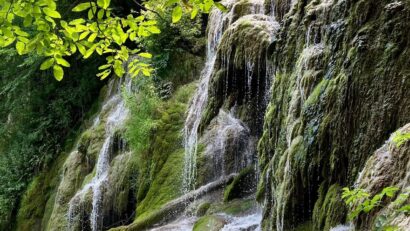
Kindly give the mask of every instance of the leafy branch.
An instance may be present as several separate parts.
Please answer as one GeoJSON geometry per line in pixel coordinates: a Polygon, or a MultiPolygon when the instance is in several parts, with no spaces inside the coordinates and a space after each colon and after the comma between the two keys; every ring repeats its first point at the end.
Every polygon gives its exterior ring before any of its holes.
{"type": "MultiPolygon", "coordinates": [[[[125,64],[126,62],[131,78],[141,74],[149,77],[154,70],[147,61],[153,56],[143,50],[140,43],[141,39],[155,34],[159,34],[160,30],[157,26],[157,21],[149,18],[143,13],[138,16],[128,15],[124,17],[119,17],[112,14],[111,0],[99,0],[83,2],[78,4],[72,8],[72,12],[87,12],[87,18],[79,18],[68,21],[63,20],[57,9],[57,0],[40,0],[36,1],[26,0],[0,0],[0,11],[7,8],[7,13],[0,13],[0,47],[14,46],[19,55],[34,53],[47,59],[39,66],[41,70],[53,69],[54,77],[60,82],[64,76],[64,69],[71,66],[66,57],[79,53],[85,60],[95,53],[106,56],[107,64],[103,65],[98,68],[101,72],[96,75],[101,79],[105,79],[113,72],[120,77],[125,74],[125,64]],[[131,49],[125,44],[130,41],[138,44],[139,49],[131,49]],[[130,55],[135,57],[132,61],[128,62],[130,55]]],[[[191,18],[195,18],[198,12],[208,13],[214,5],[222,10],[226,10],[223,5],[212,0],[170,0],[165,3],[165,7],[173,7],[172,16],[172,22],[177,23],[181,18],[184,12],[191,12],[191,18]]],[[[158,11],[149,9],[137,1],[133,0],[143,10],[152,12],[162,18],[158,11]]]]}

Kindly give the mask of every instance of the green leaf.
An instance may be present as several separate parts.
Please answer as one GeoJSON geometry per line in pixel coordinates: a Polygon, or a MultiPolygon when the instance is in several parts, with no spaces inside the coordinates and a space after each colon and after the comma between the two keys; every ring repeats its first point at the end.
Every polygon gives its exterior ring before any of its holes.
{"type": "Polygon", "coordinates": [[[24,53],[25,48],[25,44],[23,42],[17,41],[16,46],[17,53],[20,55],[23,55],[24,53]]]}
{"type": "Polygon", "coordinates": [[[78,43],[77,42],[77,46],[79,51],[82,55],[85,55],[86,51],[86,49],[82,44],[78,43]]]}
{"type": "Polygon", "coordinates": [[[101,20],[102,19],[103,19],[105,11],[103,10],[105,9],[100,9],[97,14],[97,18],[101,20]]]}
{"type": "Polygon", "coordinates": [[[18,36],[18,38],[17,36],[18,40],[26,44],[30,42],[31,41],[27,38],[26,37],[18,36]]]}
{"type": "Polygon", "coordinates": [[[124,75],[125,71],[122,65],[122,62],[119,60],[115,60],[114,65],[114,70],[115,74],[119,77],[122,77],[124,75]]]}
{"type": "Polygon", "coordinates": [[[61,17],[60,13],[56,11],[51,9],[52,8],[45,7],[44,9],[43,7],[43,12],[48,16],[54,18],[61,18],[61,17]]]}
{"type": "Polygon", "coordinates": [[[82,24],[86,22],[85,19],[81,18],[79,18],[74,20],[73,20],[69,22],[69,25],[77,25],[82,24]]]}
{"type": "Polygon", "coordinates": [[[104,4],[103,8],[106,9],[108,8],[110,4],[110,0],[104,0],[104,4]]]}
{"type": "Polygon", "coordinates": [[[182,7],[179,5],[175,7],[172,12],[172,23],[176,23],[181,20],[183,12],[182,11],[182,7]]]}
{"type": "Polygon", "coordinates": [[[196,7],[194,7],[191,12],[191,19],[195,19],[196,15],[197,16],[199,9],[196,7]]]}
{"type": "Polygon", "coordinates": [[[86,32],[81,33],[79,39],[80,40],[81,40],[87,37],[90,33],[89,31],[84,31],[86,32]]]}
{"type": "Polygon", "coordinates": [[[94,33],[90,35],[88,39],[89,42],[94,42],[94,41],[98,35],[98,33],[94,33]]]}
{"type": "Polygon", "coordinates": [[[227,7],[222,4],[219,2],[214,2],[215,6],[223,12],[227,12],[228,11],[227,7]]]}
{"type": "Polygon", "coordinates": [[[27,15],[24,19],[23,24],[26,28],[27,27],[31,25],[32,23],[33,18],[32,17],[31,15],[27,15]]]}
{"type": "Polygon", "coordinates": [[[86,51],[83,57],[85,59],[89,58],[94,52],[97,46],[98,45],[96,45],[92,46],[89,50],[86,51]]]}
{"type": "Polygon", "coordinates": [[[109,64],[106,64],[101,66],[97,69],[99,70],[103,70],[111,67],[113,65],[109,64]]]}
{"type": "Polygon", "coordinates": [[[28,33],[23,31],[19,29],[14,31],[17,35],[25,37],[28,37],[30,35],[28,33]]]}
{"type": "Polygon", "coordinates": [[[81,3],[76,6],[71,10],[74,12],[79,12],[84,11],[90,8],[91,6],[92,5],[88,2],[86,3],[81,3]]]}
{"type": "Polygon", "coordinates": [[[410,212],[410,204],[403,206],[399,209],[399,211],[404,212],[410,212]]]}
{"type": "Polygon", "coordinates": [[[151,33],[155,34],[159,34],[161,32],[159,28],[155,26],[150,26],[146,27],[146,29],[147,30],[151,33]]]}
{"type": "Polygon", "coordinates": [[[110,4],[110,0],[97,0],[97,5],[102,8],[105,9],[107,9],[108,8],[110,4]]]}
{"type": "Polygon", "coordinates": [[[52,58],[50,58],[46,60],[41,64],[40,69],[40,70],[44,70],[49,69],[54,63],[54,59],[52,58]]]}
{"type": "Polygon", "coordinates": [[[143,53],[139,53],[138,55],[144,58],[148,58],[148,59],[152,58],[152,54],[144,52],[143,53]]]}
{"type": "Polygon", "coordinates": [[[214,1],[212,0],[204,0],[204,12],[207,13],[208,13],[213,5],[214,5],[214,1]]]}
{"type": "Polygon", "coordinates": [[[70,64],[65,59],[61,58],[56,58],[57,63],[65,67],[70,67],[70,64]]]}
{"type": "Polygon", "coordinates": [[[53,72],[54,76],[57,81],[61,81],[63,79],[64,73],[63,69],[62,67],[58,65],[54,65],[53,68],[53,72]]]}
{"type": "Polygon", "coordinates": [[[100,80],[104,80],[106,78],[111,74],[111,70],[106,70],[103,72],[96,75],[101,78],[100,79],[100,80]]]}
{"type": "Polygon", "coordinates": [[[151,76],[151,72],[147,69],[142,69],[143,75],[147,76],[147,77],[151,76]]]}

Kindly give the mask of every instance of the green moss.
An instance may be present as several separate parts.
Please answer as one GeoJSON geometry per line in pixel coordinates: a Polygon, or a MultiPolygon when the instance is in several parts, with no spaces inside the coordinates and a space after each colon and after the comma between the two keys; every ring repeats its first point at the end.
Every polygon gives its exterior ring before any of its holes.
{"type": "Polygon", "coordinates": [[[196,187],[199,187],[207,183],[207,179],[206,174],[209,168],[206,167],[209,162],[207,162],[207,158],[205,154],[205,145],[200,143],[197,147],[197,157],[196,161],[197,165],[196,187]]]}
{"type": "Polygon", "coordinates": [[[181,195],[181,191],[184,157],[184,150],[182,144],[182,136],[181,131],[183,127],[185,115],[189,99],[195,88],[195,84],[190,84],[180,87],[170,99],[161,103],[153,115],[155,126],[151,129],[148,141],[145,150],[141,150],[138,155],[139,169],[140,173],[138,179],[138,196],[139,202],[136,211],[136,219],[131,227],[144,227],[149,226],[157,222],[162,218],[160,210],[164,204],[181,195]]]}
{"type": "Polygon", "coordinates": [[[194,224],[193,231],[217,231],[221,229],[226,223],[226,222],[223,218],[216,215],[208,215],[210,216],[205,216],[201,218],[194,224]]]}
{"type": "Polygon", "coordinates": [[[331,227],[335,227],[339,224],[345,224],[345,212],[347,211],[344,203],[341,198],[342,188],[337,184],[332,184],[326,192],[326,185],[322,184],[319,189],[319,197],[315,204],[314,210],[313,212],[314,230],[326,230],[324,231],[330,230],[331,227]]]}
{"type": "Polygon", "coordinates": [[[252,184],[255,179],[255,175],[254,166],[250,166],[240,171],[239,176],[236,176],[232,182],[225,188],[224,193],[224,201],[226,202],[236,198],[240,198],[249,194],[249,191],[252,190],[253,186],[252,184]]]}
{"type": "Polygon", "coordinates": [[[159,172],[155,177],[151,185],[147,194],[142,202],[138,204],[137,211],[137,217],[136,222],[144,219],[152,213],[159,209],[167,202],[178,197],[181,193],[181,187],[182,183],[181,178],[183,165],[184,149],[179,149],[179,150],[171,154],[168,158],[166,162],[159,172]]]}
{"type": "Polygon", "coordinates": [[[254,199],[250,198],[251,199],[235,199],[227,203],[216,203],[212,204],[207,213],[208,214],[225,213],[229,215],[239,215],[248,212],[254,208],[256,207],[256,203],[254,199]]]}
{"type": "Polygon", "coordinates": [[[325,92],[326,89],[329,82],[329,80],[327,79],[322,79],[322,81],[317,85],[309,96],[305,103],[305,107],[307,107],[316,103],[319,102],[320,97],[323,92],[325,92]]]}
{"type": "Polygon", "coordinates": [[[313,227],[313,223],[310,221],[309,221],[305,223],[296,227],[294,230],[295,231],[309,231],[316,230],[313,227]]]}
{"type": "Polygon", "coordinates": [[[199,205],[197,210],[196,213],[197,216],[200,217],[206,214],[206,213],[210,207],[211,205],[211,203],[207,202],[205,202],[199,205]]]}
{"type": "Polygon", "coordinates": [[[52,168],[41,173],[33,179],[22,198],[17,216],[17,225],[16,223],[17,230],[25,231],[40,230],[44,228],[50,216],[54,202],[55,191],[59,182],[59,173],[62,168],[65,159],[67,155],[63,153],[55,162],[52,168]]]}
{"type": "MultiPolygon", "coordinates": [[[[266,184],[265,181],[265,177],[261,177],[259,180],[257,187],[256,196],[255,194],[256,200],[260,203],[262,203],[263,200],[265,195],[265,188],[266,184]]],[[[261,176],[266,176],[266,171],[267,169],[266,166],[261,176]]]]}
{"type": "Polygon", "coordinates": [[[91,181],[95,175],[96,171],[96,168],[94,168],[92,172],[85,177],[82,183],[81,188],[85,186],[86,185],[91,182],[91,181]]]}

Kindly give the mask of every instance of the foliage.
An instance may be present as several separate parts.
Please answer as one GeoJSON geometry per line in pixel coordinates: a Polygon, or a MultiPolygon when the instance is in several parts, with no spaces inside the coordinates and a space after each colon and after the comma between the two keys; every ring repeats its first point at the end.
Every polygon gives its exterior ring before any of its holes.
{"type": "MultiPolygon", "coordinates": [[[[348,215],[348,220],[353,220],[359,217],[360,214],[365,213],[369,213],[378,207],[382,207],[384,205],[382,203],[385,198],[393,199],[396,195],[396,194],[400,189],[396,187],[387,187],[372,197],[369,193],[364,190],[359,188],[351,190],[348,188],[343,188],[342,198],[349,207],[351,211],[348,215]]],[[[410,213],[410,204],[405,204],[410,194],[409,192],[404,192],[406,193],[399,194],[396,200],[392,203],[394,208],[398,209],[395,211],[391,211],[391,213],[398,212],[410,213]]],[[[387,217],[383,215],[377,217],[375,226],[379,230],[387,231],[388,230],[397,230],[397,227],[388,224],[387,217]]]]}
{"type": "Polygon", "coordinates": [[[88,77],[96,74],[93,66],[100,64],[99,60],[89,60],[82,64],[75,64],[75,68],[70,72],[66,81],[58,83],[49,78],[51,72],[36,72],[43,58],[36,55],[19,56],[13,49],[1,49],[0,54],[1,61],[0,68],[0,125],[0,229],[7,229],[16,212],[20,197],[33,176],[47,167],[58,155],[64,148],[64,143],[70,143],[69,137],[74,134],[79,125],[79,121],[84,119],[103,82],[88,77]]]}
{"type": "Polygon", "coordinates": [[[136,94],[128,93],[124,90],[124,97],[126,101],[127,106],[131,111],[131,115],[127,123],[127,128],[126,135],[127,139],[130,144],[133,151],[138,153],[145,148],[148,144],[151,129],[155,126],[155,121],[153,115],[160,102],[160,101],[156,94],[155,89],[153,85],[151,80],[147,79],[139,79],[137,82],[137,87],[138,89],[136,94]]]}
{"type": "Polygon", "coordinates": [[[151,0],[146,4],[152,9],[160,14],[149,13],[149,17],[154,19],[158,22],[157,25],[161,32],[160,34],[156,34],[142,39],[141,42],[148,51],[154,55],[150,62],[155,71],[153,77],[156,87],[161,89],[160,98],[168,98],[172,92],[180,86],[192,81],[194,77],[199,75],[199,73],[192,73],[201,69],[197,67],[198,63],[202,68],[202,63],[201,59],[204,55],[205,42],[204,35],[205,35],[204,18],[201,14],[194,19],[190,19],[189,15],[184,14],[179,22],[175,24],[168,24],[172,19],[172,9],[163,7],[161,0],[151,0]]]}
{"type": "Polygon", "coordinates": [[[393,134],[393,138],[392,139],[393,143],[395,143],[397,147],[399,147],[405,143],[410,140],[410,133],[404,133],[400,131],[398,131],[393,134]]]}
{"type": "MultiPolygon", "coordinates": [[[[85,60],[93,54],[106,55],[107,64],[100,66],[97,76],[103,79],[109,76],[112,72],[121,77],[125,74],[124,64],[132,53],[140,56],[126,65],[133,78],[140,73],[149,77],[153,69],[144,60],[152,56],[140,47],[133,49],[127,43],[134,43],[139,44],[141,39],[160,32],[156,21],[146,16],[146,12],[152,11],[147,4],[134,1],[138,7],[142,7],[145,11],[137,12],[133,11],[125,16],[117,16],[110,5],[110,0],[99,0],[82,2],[70,9],[74,12],[87,13],[76,19],[67,21],[58,10],[57,0],[41,0],[37,1],[21,0],[0,0],[0,47],[14,46],[19,55],[30,54],[34,53],[41,57],[47,57],[40,67],[41,70],[53,69],[54,77],[59,81],[64,77],[63,67],[71,67],[66,57],[79,53],[85,60]]],[[[213,0],[170,0],[163,4],[165,8],[172,8],[172,22],[176,23],[181,19],[184,12],[191,12],[191,17],[195,18],[198,12],[208,12],[215,4],[213,0]]],[[[217,2],[216,7],[225,10],[221,4],[217,2]]]]}

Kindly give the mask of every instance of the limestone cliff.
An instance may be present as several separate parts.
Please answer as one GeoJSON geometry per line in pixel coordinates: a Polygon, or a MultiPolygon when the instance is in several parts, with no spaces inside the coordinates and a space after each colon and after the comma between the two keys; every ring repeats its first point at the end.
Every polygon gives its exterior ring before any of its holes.
{"type": "Polygon", "coordinates": [[[341,186],[352,185],[369,156],[384,142],[391,132],[408,122],[410,111],[409,45],[410,27],[409,18],[410,6],[408,1],[386,1],[314,0],[312,1],[274,1],[275,14],[281,27],[271,55],[274,65],[272,96],[265,120],[263,135],[259,143],[259,162],[262,172],[258,197],[264,205],[263,227],[268,230],[287,230],[309,221],[313,221],[313,230],[329,230],[329,228],[345,221],[343,201],[331,198],[339,198],[341,186]]]}

